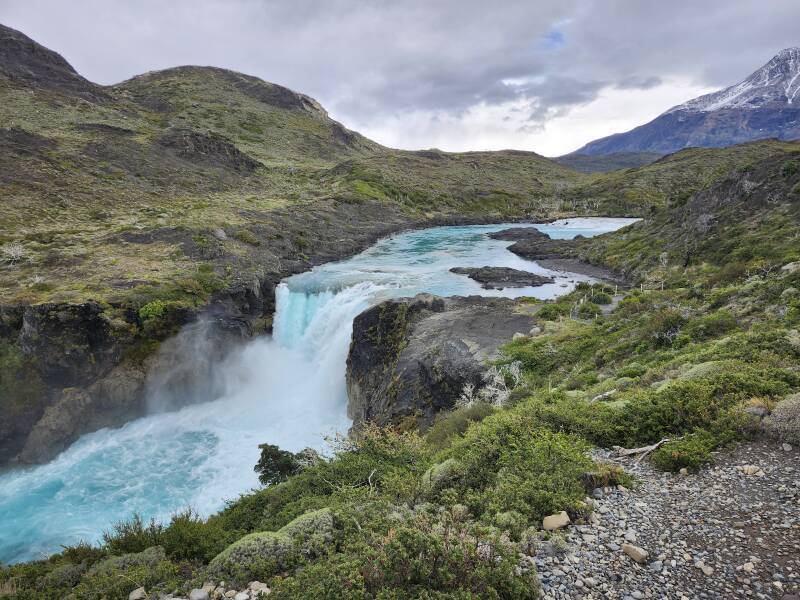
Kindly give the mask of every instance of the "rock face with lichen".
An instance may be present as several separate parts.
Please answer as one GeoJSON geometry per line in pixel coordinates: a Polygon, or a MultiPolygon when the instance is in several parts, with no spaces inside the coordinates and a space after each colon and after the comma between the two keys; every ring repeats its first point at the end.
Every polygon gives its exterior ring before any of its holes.
{"type": "Polygon", "coordinates": [[[411,419],[423,425],[431,422],[438,412],[452,408],[467,383],[479,386],[490,359],[497,356],[500,346],[510,341],[515,333],[529,331],[535,321],[524,306],[503,298],[465,297],[442,298],[422,293],[414,298],[388,301],[364,311],[354,320],[353,333],[347,364],[348,413],[356,428],[367,422],[385,425],[411,419]]]}

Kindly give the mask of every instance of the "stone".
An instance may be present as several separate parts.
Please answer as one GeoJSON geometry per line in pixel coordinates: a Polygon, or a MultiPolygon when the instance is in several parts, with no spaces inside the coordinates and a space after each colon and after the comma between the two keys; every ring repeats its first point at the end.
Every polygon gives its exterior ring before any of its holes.
{"type": "Polygon", "coordinates": [[[628,555],[631,559],[640,564],[644,564],[647,560],[649,553],[645,550],[635,545],[628,543],[623,543],[622,548],[623,552],[628,555]]]}
{"type": "Polygon", "coordinates": [[[786,264],[781,267],[781,271],[787,274],[792,274],[800,270],[800,260],[795,262],[791,262],[786,264]]]}
{"type": "Polygon", "coordinates": [[[788,452],[792,451],[793,447],[789,444],[787,443],[783,443],[781,447],[782,447],[782,450],[788,452]]]}
{"type": "Polygon", "coordinates": [[[224,230],[220,228],[216,228],[212,230],[212,235],[217,239],[221,241],[227,240],[227,236],[224,230]]]}
{"type": "Polygon", "coordinates": [[[754,570],[755,566],[752,562],[745,562],[742,568],[745,572],[750,573],[754,570]]]}
{"type": "Polygon", "coordinates": [[[523,333],[519,332],[515,332],[512,337],[512,341],[520,340],[521,339],[525,339],[527,336],[523,333]]]}
{"type": "Polygon", "coordinates": [[[538,335],[542,333],[542,328],[538,326],[534,326],[529,332],[529,336],[533,337],[538,335]]]}
{"type": "Polygon", "coordinates": [[[140,587],[129,593],[128,600],[145,600],[147,596],[146,591],[144,587],[140,587]]]}
{"type": "Polygon", "coordinates": [[[189,600],[209,600],[210,596],[208,591],[205,589],[196,588],[192,589],[189,595],[189,600]]]}
{"type": "Polygon", "coordinates": [[[251,581],[248,585],[248,589],[252,591],[256,592],[268,589],[268,585],[259,581],[251,581]]]}
{"type": "Polygon", "coordinates": [[[235,600],[250,600],[250,595],[247,591],[243,591],[235,594],[234,599],[235,600]]]}
{"type": "Polygon", "coordinates": [[[544,530],[550,531],[560,529],[567,526],[571,522],[569,516],[564,510],[559,513],[547,516],[543,520],[542,526],[544,530]]]}
{"type": "Polygon", "coordinates": [[[767,408],[763,406],[749,406],[745,409],[745,413],[758,418],[762,419],[767,416],[769,412],[767,408]]]}

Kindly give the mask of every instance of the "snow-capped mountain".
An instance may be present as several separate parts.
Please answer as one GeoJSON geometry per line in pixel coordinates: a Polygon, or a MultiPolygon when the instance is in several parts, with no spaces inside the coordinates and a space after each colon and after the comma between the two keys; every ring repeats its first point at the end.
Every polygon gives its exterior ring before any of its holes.
{"type": "Polygon", "coordinates": [[[744,109],[761,107],[774,104],[784,106],[792,105],[795,101],[800,102],[800,47],[784,49],[766,64],[740,83],[717,92],[702,96],[672,108],[667,113],[680,111],[699,112],[710,112],[723,109],[740,108],[744,109]]]}
{"type": "Polygon", "coordinates": [[[689,146],[720,147],[765,138],[800,139],[800,46],[782,50],[767,63],[741,82],[717,92],[705,95],[671,108],[652,121],[627,132],[595,140],[578,150],[573,154],[602,155],[620,152],[651,152],[670,153],[689,146]]]}

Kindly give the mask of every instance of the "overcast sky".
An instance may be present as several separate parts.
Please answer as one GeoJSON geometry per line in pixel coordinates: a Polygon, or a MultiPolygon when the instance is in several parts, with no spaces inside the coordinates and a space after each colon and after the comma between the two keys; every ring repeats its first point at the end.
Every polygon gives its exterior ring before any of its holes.
{"type": "Polygon", "coordinates": [[[82,75],[98,83],[111,84],[146,71],[184,64],[215,65],[255,75],[316,97],[336,119],[384,144],[411,149],[436,147],[452,151],[509,148],[528,149],[550,156],[566,153],[597,137],[628,129],[649,120],[675,104],[741,80],[784,47],[800,45],[800,0],[415,0],[136,0],[0,0],[0,20],[62,54],[82,75]]]}

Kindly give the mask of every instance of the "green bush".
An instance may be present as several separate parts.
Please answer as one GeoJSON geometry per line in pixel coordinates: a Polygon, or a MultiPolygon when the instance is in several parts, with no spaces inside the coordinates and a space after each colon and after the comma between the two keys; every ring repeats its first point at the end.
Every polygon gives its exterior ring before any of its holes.
{"type": "Polygon", "coordinates": [[[470,427],[465,436],[454,444],[448,455],[458,459],[463,468],[463,475],[451,485],[475,515],[500,513],[512,510],[525,515],[534,523],[549,514],[562,510],[575,511],[579,509],[584,494],[580,481],[582,473],[591,469],[592,463],[585,455],[587,447],[580,438],[543,429],[541,422],[523,409],[513,409],[487,417],[484,421],[470,427]]]}
{"type": "Polygon", "coordinates": [[[121,554],[142,552],[148,548],[161,545],[164,526],[152,519],[146,525],[140,514],[134,514],[130,521],[122,521],[115,524],[110,532],[106,531],[102,535],[104,546],[113,554],[121,554]]]}
{"type": "Polygon", "coordinates": [[[779,402],[765,421],[764,425],[768,433],[776,438],[793,444],[800,445],[800,394],[793,394],[779,402]]]}
{"type": "Polygon", "coordinates": [[[254,469],[259,475],[259,479],[262,484],[267,485],[275,484],[284,481],[290,476],[296,473],[300,467],[300,463],[297,456],[293,453],[280,449],[278,446],[269,444],[262,444],[258,446],[261,451],[260,458],[254,469]]]}
{"type": "Polygon", "coordinates": [[[412,598],[451,598],[455,599],[504,598],[532,599],[539,597],[539,585],[534,570],[522,572],[517,569],[518,559],[516,547],[500,539],[488,529],[472,523],[458,521],[447,512],[434,515],[422,513],[397,523],[387,530],[362,527],[344,546],[342,552],[328,556],[286,578],[272,580],[272,598],[378,598],[386,600],[412,598]]]}
{"type": "Polygon", "coordinates": [[[605,292],[600,291],[596,291],[589,299],[589,301],[595,304],[602,305],[607,305],[612,303],[613,299],[611,295],[605,292]]]}
{"type": "Polygon", "coordinates": [[[668,308],[658,311],[651,317],[644,331],[646,339],[650,341],[655,347],[667,347],[672,346],[686,321],[680,310],[668,308]]]}
{"type": "Polygon", "coordinates": [[[716,436],[705,430],[698,430],[679,439],[668,442],[652,453],[650,459],[653,464],[660,469],[674,472],[684,468],[695,472],[704,464],[710,460],[712,450],[720,444],[716,436]]]}
{"type": "Polygon", "coordinates": [[[168,304],[162,300],[153,300],[147,303],[139,309],[138,314],[140,319],[144,322],[155,319],[160,319],[165,315],[168,307],[168,304]]]}
{"type": "Polygon", "coordinates": [[[800,171],[800,162],[796,160],[788,160],[783,163],[781,170],[781,175],[785,178],[790,178],[800,171]]]}
{"type": "Polygon", "coordinates": [[[537,317],[543,320],[553,321],[570,314],[571,307],[568,303],[558,302],[548,302],[541,307],[536,314],[537,317]]]}
{"type": "Polygon", "coordinates": [[[493,406],[484,402],[475,402],[469,406],[458,408],[452,411],[440,415],[425,435],[425,442],[434,449],[443,449],[452,442],[453,438],[464,434],[470,424],[484,419],[495,411],[493,406]]]}
{"type": "Polygon", "coordinates": [[[236,538],[237,532],[226,531],[218,520],[212,519],[206,521],[198,516],[194,511],[188,509],[173,516],[168,527],[164,527],[161,537],[161,543],[168,557],[173,560],[199,561],[208,562],[236,538]]]}
{"type": "Polygon", "coordinates": [[[704,340],[719,336],[732,330],[737,328],[737,321],[728,310],[720,310],[713,313],[692,319],[685,325],[685,332],[690,336],[692,340],[704,340]]]}
{"type": "Polygon", "coordinates": [[[244,243],[254,246],[261,246],[261,241],[250,230],[244,229],[238,229],[233,235],[234,238],[244,243]]]}
{"type": "Polygon", "coordinates": [[[578,315],[585,318],[592,318],[601,314],[603,312],[598,305],[591,302],[585,302],[580,304],[578,310],[578,315]]]}

